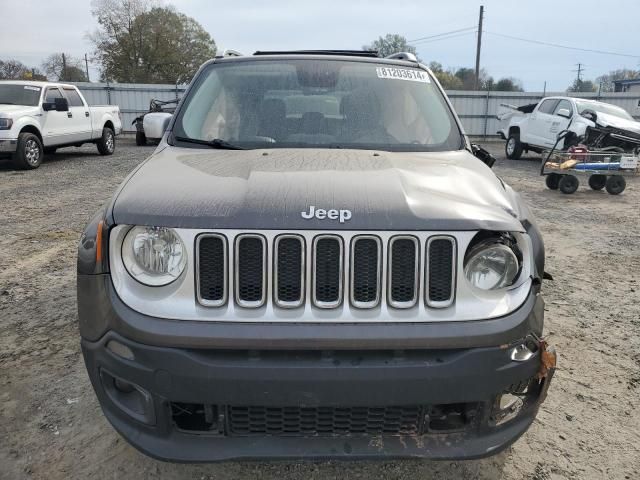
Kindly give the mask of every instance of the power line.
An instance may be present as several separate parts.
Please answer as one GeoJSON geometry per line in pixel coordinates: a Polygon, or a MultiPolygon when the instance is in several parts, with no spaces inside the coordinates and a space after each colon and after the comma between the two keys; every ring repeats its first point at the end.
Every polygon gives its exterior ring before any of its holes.
{"type": "Polygon", "coordinates": [[[439,41],[443,40],[447,40],[451,39],[465,36],[470,35],[475,35],[476,31],[474,30],[475,31],[464,32],[444,37],[441,37],[423,41],[423,42],[418,43],[412,42],[418,46],[422,46],[430,43],[439,41]]]}
{"type": "Polygon", "coordinates": [[[510,35],[487,31],[485,30],[484,32],[492,35],[530,43],[559,48],[586,52],[593,53],[610,55],[634,58],[639,59],[640,55],[634,55],[622,53],[599,50],[576,47],[535,40],[518,37],[510,35]]]}
{"type": "Polygon", "coordinates": [[[408,40],[408,43],[413,43],[420,42],[422,41],[444,36],[460,32],[472,30],[476,29],[476,26],[470,26],[472,27],[468,27],[460,29],[450,31],[437,34],[419,38],[411,40],[408,40]]]}

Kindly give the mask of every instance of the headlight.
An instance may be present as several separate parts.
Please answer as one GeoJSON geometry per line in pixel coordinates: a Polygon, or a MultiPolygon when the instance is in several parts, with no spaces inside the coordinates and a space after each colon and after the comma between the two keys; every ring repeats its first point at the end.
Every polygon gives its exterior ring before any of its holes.
{"type": "Polygon", "coordinates": [[[494,237],[482,241],[471,247],[466,256],[464,268],[465,277],[472,286],[485,290],[494,290],[504,288],[513,284],[520,273],[522,256],[516,245],[508,239],[501,237],[494,237]]]}
{"type": "Polygon", "coordinates": [[[125,267],[130,275],[139,282],[151,286],[163,286],[172,282],[183,272],[187,262],[186,249],[182,241],[172,229],[163,227],[148,227],[136,226],[129,231],[124,239],[122,247],[122,257],[125,267]]]}
{"type": "Polygon", "coordinates": [[[13,122],[14,121],[10,118],[0,118],[0,130],[7,130],[11,129],[13,122]]]}

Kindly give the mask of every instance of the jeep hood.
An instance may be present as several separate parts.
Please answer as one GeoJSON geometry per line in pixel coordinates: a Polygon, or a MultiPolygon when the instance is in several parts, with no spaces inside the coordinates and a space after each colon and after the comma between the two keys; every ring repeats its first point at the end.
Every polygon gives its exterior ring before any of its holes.
{"type": "Polygon", "coordinates": [[[112,204],[113,221],[117,224],[134,224],[190,228],[387,230],[475,230],[480,229],[522,231],[523,227],[517,217],[520,210],[517,198],[482,162],[466,151],[434,153],[381,152],[362,150],[314,149],[219,150],[162,147],[123,183],[112,204]],[[339,219],[302,218],[301,212],[308,212],[311,206],[326,210],[351,210],[351,218],[341,223],[339,219]]]}

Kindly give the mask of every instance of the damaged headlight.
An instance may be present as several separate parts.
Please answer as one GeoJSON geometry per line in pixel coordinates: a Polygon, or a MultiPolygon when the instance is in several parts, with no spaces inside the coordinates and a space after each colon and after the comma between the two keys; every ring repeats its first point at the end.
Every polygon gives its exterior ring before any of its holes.
{"type": "Polygon", "coordinates": [[[124,239],[122,247],[122,257],[125,267],[130,275],[139,282],[149,286],[162,286],[170,283],[179,277],[184,270],[187,262],[187,258],[185,245],[173,229],[162,227],[150,227],[136,226],[129,231],[124,239]]]}
{"type": "Polygon", "coordinates": [[[472,245],[465,256],[464,273],[468,282],[475,287],[484,290],[495,290],[508,287],[514,283],[518,277],[522,267],[522,255],[514,240],[508,234],[486,238],[472,245]]]}

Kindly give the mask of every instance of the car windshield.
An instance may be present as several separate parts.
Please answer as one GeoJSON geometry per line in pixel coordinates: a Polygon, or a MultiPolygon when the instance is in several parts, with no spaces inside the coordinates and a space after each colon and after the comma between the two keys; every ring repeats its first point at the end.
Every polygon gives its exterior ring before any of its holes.
{"type": "MultiPolygon", "coordinates": [[[[416,151],[433,151],[456,150],[462,148],[462,136],[443,95],[424,69],[369,62],[334,60],[291,60],[253,59],[249,61],[221,62],[210,65],[197,77],[177,117],[173,132],[175,137],[207,141],[219,139],[243,148],[347,148],[416,151]]],[[[196,146],[182,142],[183,146],[196,146]]]]}
{"type": "Polygon", "coordinates": [[[36,86],[16,84],[0,84],[0,104],[7,104],[27,106],[37,106],[40,98],[41,88],[36,86]]]}
{"type": "Polygon", "coordinates": [[[604,103],[598,102],[586,102],[576,101],[579,113],[582,114],[585,110],[589,110],[615,116],[621,118],[634,121],[634,118],[630,114],[623,109],[619,107],[612,105],[604,103]]]}

